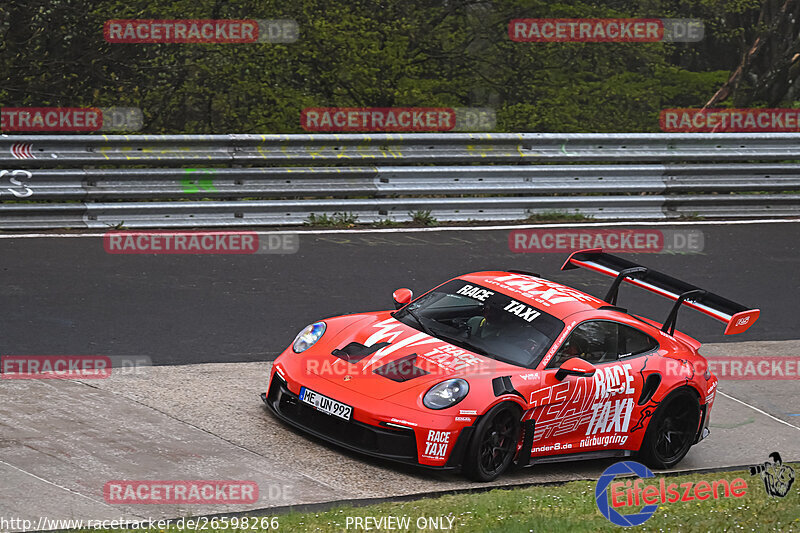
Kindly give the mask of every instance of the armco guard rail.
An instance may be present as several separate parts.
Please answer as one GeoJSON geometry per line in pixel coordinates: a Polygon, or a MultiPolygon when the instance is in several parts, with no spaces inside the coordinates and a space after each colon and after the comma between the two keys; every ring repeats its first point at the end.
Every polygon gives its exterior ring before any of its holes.
{"type": "Polygon", "coordinates": [[[94,135],[0,136],[0,229],[129,227],[133,228],[289,225],[301,224],[312,214],[352,213],[362,222],[409,220],[413,211],[429,211],[438,221],[521,220],[533,214],[559,213],[580,214],[597,219],[665,219],[691,216],[716,217],[800,216],[800,163],[800,133],[767,134],[336,134],[314,135],[94,135]]]}

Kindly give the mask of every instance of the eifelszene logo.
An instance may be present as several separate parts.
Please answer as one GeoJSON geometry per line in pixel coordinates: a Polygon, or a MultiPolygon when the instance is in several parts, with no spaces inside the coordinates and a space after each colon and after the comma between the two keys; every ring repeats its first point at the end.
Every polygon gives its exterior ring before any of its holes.
{"type": "Polygon", "coordinates": [[[658,504],[646,505],[639,512],[628,515],[622,515],[613,508],[608,499],[608,488],[618,475],[633,474],[641,478],[651,478],[655,475],[645,466],[635,461],[624,461],[615,464],[605,470],[598,480],[595,492],[597,506],[603,516],[616,525],[623,526],[633,526],[640,525],[649,519],[658,508],[658,504]]]}
{"type": "Polygon", "coordinates": [[[624,461],[615,464],[605,470],[598,480],[595,492],[597,506],[603,516],[616,525],[623,526],[633,526],[640,525],[649,519],[655,512],[660,504],[699,501],[732,497],[742,498],[747,492],[747,484],[744,479],[738,477],[730,481],[726,479],[691,481],[680,483],[668,483],[665,477],[661,476],[657,484],[645,484],[643,479],[653,478],[654,474],[645,466],[635,461],[624,461]],[[617,509],[625,507],[639,509],[631,514],[623,515],[617,509]],[[614,481],[617,476],[630,476],[631,474],[639,477],[622,481],[614,481]]]}
{"type": "Polygon", "coordinates": [[[750,467],[750,476],[760,475],[764,483],[765,489],[769,496],[785,497],[788,493],[795,479],[795,472],[790,466],[782,464],[781,455],[777,452],[773,452],[769,456],[773,461],[750,467]]]}

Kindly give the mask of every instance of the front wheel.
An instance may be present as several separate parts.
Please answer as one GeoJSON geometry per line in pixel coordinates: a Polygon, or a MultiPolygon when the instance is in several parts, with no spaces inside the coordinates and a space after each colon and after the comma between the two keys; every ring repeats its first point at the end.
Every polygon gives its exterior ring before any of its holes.
{"type": "Polygon", "coordinates": [[[700,421],[700,408],[696,395],[687,389],[682,389],[673,393],[661,402],[648,425],[644,439],[639,454],[644,463],[654,469],[667,469],[672,467],[682,460],[694,442],[700,421]]]}
{"type": "Polygon", "coordinates": [[[515,405],[507,403],[501,403],[489,410],[481,419],[477,425],[466,454],[464,465],[464,472],[470,479],[483,482],[494,480],[508,468],[515,455],[520,434],[520,411],[515,405]]]}

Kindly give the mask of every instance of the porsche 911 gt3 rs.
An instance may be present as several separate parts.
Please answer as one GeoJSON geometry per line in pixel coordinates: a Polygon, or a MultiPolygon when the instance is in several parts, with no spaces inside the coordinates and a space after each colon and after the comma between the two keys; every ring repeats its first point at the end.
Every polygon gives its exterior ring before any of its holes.
{"type": "Polygon", "coordinates": [[[586,268],[615,278],[603,299],[523,271],[483,271],[457,277],[414,299],[407,288],[394,292],[396,310],[334,317],[307,326],[275,361],[262,399],[274,414],[287,423],[337,445],[374,456],[432,468],[459,469],[474,480],[491,481],[509,468],[541,462],[633,455],[653,468],[671,468],[706,435],[718,380],[698,352],[699,342],[675,330],[679,310],[684,305],[726,323],[726,334],[742,333],[758,319],[759,312],[644,266],[594,249],[572,253],[561,269],[586,268]],[[623,282],[660,294],[675,302],[663,324],[632,313],[617,305],[618,289],[623,282]]]}

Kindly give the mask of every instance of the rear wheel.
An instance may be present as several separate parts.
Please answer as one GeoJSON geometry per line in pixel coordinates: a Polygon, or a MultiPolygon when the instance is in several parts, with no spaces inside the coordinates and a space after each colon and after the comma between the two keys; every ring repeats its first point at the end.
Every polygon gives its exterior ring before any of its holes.
{"type": "Polygon", "coordinates": [[[514,404],[506,403],[501,403],[489,410],[481,419],[477,425],[466,454],[464,466],[464,472],[471,479],[484,482],[494,480],[508,468],[515,455],[520,434],[520,411],[514,404]]]}
{"type": "Polygon", "coordinates": [[[639,455],[643,462],[652,468],[661,469],[671,468],[683,459],[694,442],[699,424],[700,418],[700,409],[697,397],[694,393],[687,389],[682,389],[673,393],[661,402],[648,425],[639,455]]]}

